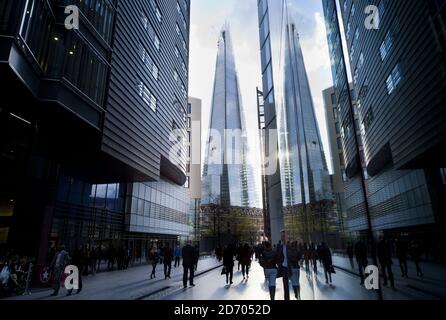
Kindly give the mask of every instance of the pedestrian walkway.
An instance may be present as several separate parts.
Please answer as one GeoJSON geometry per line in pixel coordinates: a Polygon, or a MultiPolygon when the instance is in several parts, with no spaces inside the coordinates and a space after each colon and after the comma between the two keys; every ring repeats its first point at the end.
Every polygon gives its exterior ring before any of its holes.
{"type": "MultiPolygon", "coordinates": [[[[66,296],[67,291],[62,287],[58,297],[50,297],[52,289],[42,290],[31,290],[31,295],[12,297],[5,300],[131,300],[140,299],[151,295],[170,286],[174,283],[181,281],[183,273],[183,266],[174,268],[172,263],[171,279],[164,280],[164,265],[158,264],[156,271],[156,278],[151,280],[150,277],[152,266],[147,265],[131,268],[126,270],[102,273],[91,276],[83,277],[83,289],[80,294],[74,294],[70,296],[66,296]]],[[[206,272],[221,265],[214,257],[204,257],[199,260],[196,274],[206,272]]]]}
{"type": "MultiPolygon", "coordinates": [[[[207,273],[202,276],[197,278],[195,282],[196,286],[192,288],[182,289],[181,282],[146,299],[149,300],[213,300],[217,301],[232,300],[251,300],[255,301],[262,300],[266,301],[270,299],[268,286],[265,280],[263,270],[257,262],[253,261],[248,281],[244,281],[241,272],[234,270],[234,284],[230,286],[225,284],[225,276],[221,275],[221,269],[219,268],[207,273]]],[[[313,270],[307,273],[302,268],[300,277],[301,295],[301,300],[378,300],[377,291],[369,290],[359,284],[359,278],[354,273],[344,271],[339,268],[333,276],[333,285],[326,285],[323,269],[318,262],[318,269],[316,274],[313,270]]],[[[405,287],[404,290],[386,290],[386,299],[391,300],[432,299],[432,297],[420,292],[405,287]]],[[[276,300],[284,300],[283,283],[281,278],[276,280],[276,300]]],[[[296,300],[291,287],[290,294],[291,300],[296,300]]]]}
{"type": "MultiPolygon", "coordinates": [[[[446,266],[429,262],[421,263],[421,267],[425,276],[417,278],[416,274],[417,274],[415,266],[409,259],[408,264],[408,270],[409,278],[403,278],[400,269],[398,259],[393,259],[393,263],[392,270],[394,275],[396,290],[408,291],[415,291],[433,299],[437,298],[440,299],[446,299],[446,266]]],[[[359,272],[357,268],[357,264],[355,260],[353,262],[353,269],[348,257],[340,255],[333,255],[333,264],[338,268],[354,274],[358,276],[358,282],[359,280],[359,272]]],[[[391,290],[384,290],[384,298],[389,295],[391,290]]],[[[372,258],[369,258],[369,262],[371,262],[372,258]]]]}

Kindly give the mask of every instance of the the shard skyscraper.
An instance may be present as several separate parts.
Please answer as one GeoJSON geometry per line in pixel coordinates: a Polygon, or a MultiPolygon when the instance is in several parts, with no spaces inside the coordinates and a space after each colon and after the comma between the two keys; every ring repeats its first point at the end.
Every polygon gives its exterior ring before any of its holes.
{"type": "Polygon", "coordinates": [[[282,139],[280,143],[283,167],[282,174],[284,178],[282,182],[285,190],[284,205],[289,206],[314,203],[322,200],[331,199],[332,195],[330,184],[330,179],[316,116],[298,33],[294,23],[286,24],[284,63],[283,100],[281,112],[279,118],[281,123],[282,139]]]}
{"type": "MultiPolygon", "coordinates": [[[[329,172],[327,166],[313,101],[298,32],[287,7],[287,1],[258,0],[261,56],[263,75],[263,92],[265,103],[265,110],[270,109],[266,122],[274,124],[266,128],[266,132],[274,130],[276,121],[278,129],[280,192],[275,191],[277,178],[273,176],[267,179],[266,191],[268,207],[277,209],[270,212],[272,241],[277,242],[280,238],[280,230],[285,229],[291,239],[312,242],[327,240],[326,235],[329,231],[333,214],[334,203],[329,172]],[[280,207],[282,212],[277,212],[280,207]]],[[[269,145],[264,145],[265,155],[267,155],[269,145]]]]}
{"type": "Polygon", "coordinates": [[[230,207],[251,208],[259,207],[258,197],[254,183],[252,167],[247,158],[249,152],[246,131],[246,126],[235,63],[230,32],[228,26],[224,26],[220,34],[216,66],[208,139],[206,144],[205,159],[203,172],[202,197],[201,204],[205,206],[210,204],[219,205],[226,208],[230,207]]]}

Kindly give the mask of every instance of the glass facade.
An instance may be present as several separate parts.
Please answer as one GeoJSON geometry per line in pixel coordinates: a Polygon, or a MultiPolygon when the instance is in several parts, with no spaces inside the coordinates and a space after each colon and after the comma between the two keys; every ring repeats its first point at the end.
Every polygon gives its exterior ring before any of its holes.
{"type": "Polygon", "coordinates": [[[111,43],[112,30],[115,16],[115,8],[111,1],[107,0],[91,1],[74,1],[60,0],[55,2],[41,1],[20,1],[20,6],[23,6],[22,17],[20,17],[20,27],[17,39],[23,50],[27,52],[30,60],[37,65],[45,76],[54,79],[63,79],[67,81],[67,85],[74,87],[99,106],[103,107],[105,92],[105,88],[109,67],[107,52],[111,43]],[[92,29],[93,36],[103,46],[99,49],[93,45],[91,40],[85,40],[90,37],[89,32],[83,25],[79,27],[79,32],[67,32],[59,18],[55,13],[62,6],[77,5],[81,14],[87,21],[88,26],[92,29]]]}
{"type": "Polygon", "coordinates": [[[289,172],[282,172],[282,182],[289,180],[294,182],[288,185],[283,183],[283,189],[291,188],[286,192],[290,196],[283,199],[285,206],[290,206],[316,202],[323,200],[332,200],[332,193],[329,176],[311,94],[298,34],[293,23],[286,25],[284,71],[283,95],[284,97],[283,110],[280,114],[285,117],[279,122],[283,125],[280,136],[284,141],[280,143],[283,165],[288,164],[290,168],[289,172]]]}
{"type": "Polygon", "coordinates": [[[64,244],[72,252],[81,245],[89,245],[90,248],[100,246],[103,248],[116,247],[122,245],[123,236],[124,208],[126,186],[121,184],[92,184],[61,174],[58,179],[57,195],[50,237],[50,242],[57,244],[64,244]]]}
{"type": "Polygon", "coordinates": [[[176,185],[164,180],[157,182],[135,183],[129,186],[132,191],[128,193],[127,198],[126,223],[129,232],[150,234],[153,235],[171,235],[186,238],[190,235],[191,231],[190,216],[189,208],[190,204],[188,189],[181,186],[176,185]]]}
{"type": "Polygon", "coordinates": [[[254,185],[253,169],[247,160],[248,150],[245,121],[234,57],[230,32],[226,27],[222,29],[219,40],[210,124],[210,131],[206,149],[206,155],[203,174],[203,180],[202,205],[217,204],[227,207],[261,207],[254,185]]]}

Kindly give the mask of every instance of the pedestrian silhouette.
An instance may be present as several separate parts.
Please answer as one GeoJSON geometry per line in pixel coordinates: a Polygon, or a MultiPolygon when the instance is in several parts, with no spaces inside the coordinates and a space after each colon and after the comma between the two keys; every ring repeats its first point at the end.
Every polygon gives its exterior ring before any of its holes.
{"type": "Polygon", "coordinates": [[[276,284],[276,280],[278,271],[279,259],[280,259],[277,251],[273,249],[270,242],[265,242],[263,252],[262,250],[261,257],[262,265],[264,269],[265,274],[268,284],[269,288],[270,298],[273,302],[275,300],[276,284]]]}
{"type": "Polygon", "coordinates": [[[189,239],[187,243],[182,249],[183,269],[183,287],[187,289],[187,283],[189,277],[189,279],[190,286],[195,286],[194,281],[194,265],[195,249],[191,246],[192,243],[189,239]]]}
{"type": "Polygon", "coordinates": [[[226,273],[226,284],[233,284],[233,277],[234,259],[235,251],[232,245],[230,244],[224,249],[223,256],[223,263],[226,273]]]}
{"type": "Polygon", "coordinates": [[[387,239],[382,238],[378,244],[377,249],[377,254],[381,269],[382,277],[383,275],[384,285],[387,286],[388,284],[388,279],[390,282],[390,284],[393,289],[395,288],[394,279],[392,268],[393,263],[392,260],[392,253],[391,246],[387,239]]]}

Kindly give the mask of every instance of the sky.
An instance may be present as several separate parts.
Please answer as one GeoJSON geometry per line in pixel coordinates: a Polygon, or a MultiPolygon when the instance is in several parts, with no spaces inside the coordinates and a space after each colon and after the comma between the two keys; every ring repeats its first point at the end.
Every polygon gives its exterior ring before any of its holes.
{"type": "MultiPolygon", "coordinates": [[[[203,139],[206,140],[209,124],[209,117],[212,99],[212,94],[219,33],[224,23],[228,22],[230,26],[233,44],[242,100],[247,123],[249,142],[253,151],[250,157],[255,167],[259,170],[259,160],[256,88],[262,89],[258,23],[257,8],[257,0],[191,0],[190,58],[190,66],[189,95],[202,100],[203,139]]],[[[331,173],[331,163],[328,142],[322,94],[323,90],[333,85],[331,73],[329,56],[323,15],[322,0],[288,0],[289,10],[300,31],[301,43],[321,134],[328,165],[331,173]]],[[[270,17],[270,19],[280,19],[280,17],[270,17]]]]}

